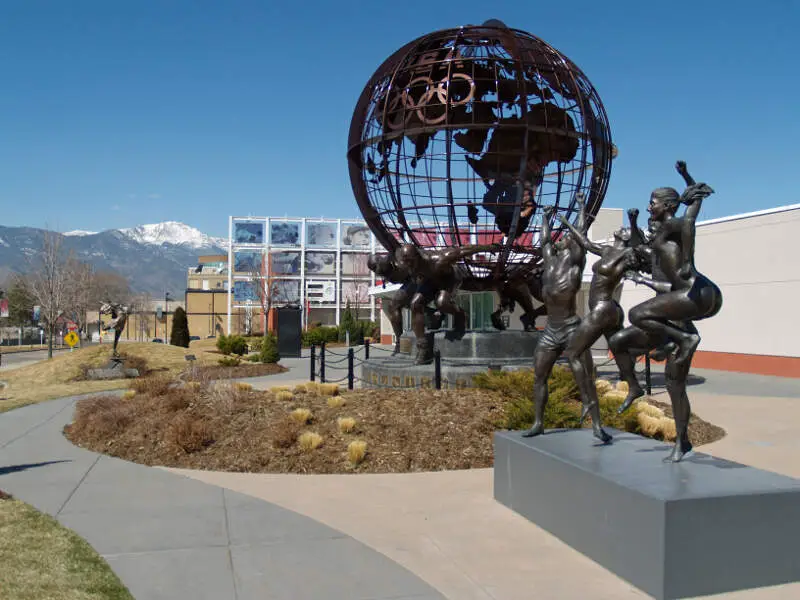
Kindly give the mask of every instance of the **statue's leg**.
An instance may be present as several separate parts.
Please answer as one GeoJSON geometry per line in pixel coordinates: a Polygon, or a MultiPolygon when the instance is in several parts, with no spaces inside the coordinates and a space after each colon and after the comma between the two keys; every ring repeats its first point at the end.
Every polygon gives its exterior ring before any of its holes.
{"type": "Polygon", "coordinates": [[[548,347],[548,346],[539,342],[534,355],[534,387],[533,391],[535,416],[533,424],[531,428],[523,433],[523,437],[531,437],[539,435],[544,432],[544,413],[548,399],[548,380],[553,367],[562,352],[560,349],[548,347]]]}
{"type": "Polygon", "coordinates": [[[699,310],[695,301],[683,292],[667,292],[656,296],[632,308],[629,313],[631,324],[649,333],[659,337],[665,337],[675,341],[679,345],[674,358],[680,362],[686,362],[696,349],[700,341],[699,335],[679,328],[671,321],[681,321],[699,316],[699,310]]]}
{"type": "MultiPolygon", "coordinates": [[[[594,368],[590,350],[585,350],[580,361],[578,361],[581,365],[581,370],[577,373],[573,367],[573,371],[580,388],[581,382],[586,389],[586,393],[589,400],[588,407],[584,399],[584,406],[583,410],[588,412],[592,419],[592,426],[594,437],[605,443],[612,441],[612,436],[605,431],[602,427],[599,402],[597,398],[596,388],[592,376],[594,368]]],[[[583,420],[585,414],[582,414],[581,421],[583,420]]]]}
{"type": "Polygon", "coordinates": [[[391,301],[391,304],[387,315],[390,321],[395,338],[395,346],[392,355],[397,355],[400,351],[400,339],[402,335],[402,308],[411,304],[412,295],[412,291],[403,285],[391,301]]]}
{"type": "Polygon", "coordinates": [[[639,383],[635,373],[635,362],[638,355],[651,349],[650,338],[647,333],[636,327],[628,327],[617,332],[608,338],[609,347],[612,352],[620,374],[620,378],[628,384],[629,391],[618,411],[619,415],[629,408],[635,400],[644,395],[644,391],[639,383]]]}
{"type": "Polygon", "coordinates": [[[466,312],[454,303],[451,290],[441,290],[436,299],[436,305],[439,311],[444,314],[449,314],[453,315],[454,319],[453,333],[455,337],[460,337],[464,335],[466,328],[466,312]]]}
{"type": "Polygon", "coordinates": [[[122,330],[120,329],[116,329],[114,338],[113,351],[112,351],[114,356],[118,356],[118,343],[121,336],[122,330]]]}
{"type": "Polygon", "coordinates": [[[416,292],[413,297],[410,304],[411,310],[411,325],[415,335],[417,348],[417,354],[415,360],[416,364],[422,364],[432,361],[432,355],[431,350],[428,346],[427,339],[425,333],[425,307],[427,303],[425,296],[421,292],[416,292]]]}
{"type": "Polygon", "coordinates": [[[583,319],[570,337],[566,353],[572,371],[575,376],[579,388],[583,406],[581,418],[581,422],[598,403],[593,377],[594,373],[594,367],[590,351],[591,346],[602,334],[607,325],[607,318],[610,312],[601,303],[583,319]],[[585,360],[588,355],[588,364],[585,360]]]}
{"type": "Polygon", "coordinates": [[[664,462],[680,462],[684,456],[692,450],[692,446],[688,436],[688,426],[691,413],[690,403],[686,391],[686,381],[690,368],[691,354],[688,361],[680,361],[673,357],[669,358],[665,367],[666,385],[667,391],[670,397],[677,434],[673,450],[664,462]]]}

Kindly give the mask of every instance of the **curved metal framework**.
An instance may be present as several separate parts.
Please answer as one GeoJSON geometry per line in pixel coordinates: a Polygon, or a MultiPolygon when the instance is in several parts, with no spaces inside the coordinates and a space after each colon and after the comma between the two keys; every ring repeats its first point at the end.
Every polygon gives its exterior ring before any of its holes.
{"type": "Polygon", "coordinates": [[[541,208],[550,205],[556,208],[551,225],[555,236],[565,232],[558,218],[563,213],[572,224],[578,219],[573,196],[580,191],[586,196],[588,222],[594,218],[605,195],[610,175],[613,148],[607,114],[596,91],[582,71],[563,54],[539,38],[493,20],[481,25],[438,31],[421,37],[400,48],[377,69],[360,96],[351,123],[347,154],[353,191],[360,209],[372,231],[388,252],[408,241],[424,249],[498,243],[498,252],[480,254],[465,260],[463,267],[466,279],[497,280],[530,272],[539,262],[541,208]]]}

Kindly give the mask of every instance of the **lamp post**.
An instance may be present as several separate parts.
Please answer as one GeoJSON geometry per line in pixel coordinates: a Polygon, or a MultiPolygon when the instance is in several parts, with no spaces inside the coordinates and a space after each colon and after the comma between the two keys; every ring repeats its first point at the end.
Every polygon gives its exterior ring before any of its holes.
{"type": "Polygon", "coordinates": [[[169,292],[165,292],[165,344],[169,344],[168,321],[168,312],[169,314],[168,304],[170,297],[169,292]]]}

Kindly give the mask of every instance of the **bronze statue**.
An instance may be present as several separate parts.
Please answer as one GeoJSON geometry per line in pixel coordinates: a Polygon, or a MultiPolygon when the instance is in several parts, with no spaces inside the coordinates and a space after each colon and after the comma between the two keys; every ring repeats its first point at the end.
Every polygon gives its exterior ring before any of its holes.
{"type": "MultiPolygon", "coordinates": [[[[548,380],[555,362],[572,343],[573,335],[581,323],[577,313],[576,298],[580,289],[586,260],[586,251],[571,231],[557,242],[553,243],[550,228],[550,221],[554,212],[554,207],[546,207],[543,212],[542,229],[542,247],[544,262],[544,270],[542,276],[542,289],[548,316],[547,325],[538,342],[534,357],[534,391],[535,419],[531,428],[522,434],[526,438],[544,433],[544,412],[548,398],[548,380]]],[[[579,388],[583,406],[583,414],[591,414],[594,436],[606,444],[613,438],[602,427],[593,376],[594,368],[590,352],[586,349],[582,355],[573,357],[569,363],[579,388]]],[[[584,235],[586,230],[585,205],[583,194],[576,194],[576,200],[580,210],[576,229],[584,235]]]]}
{"type": "Polygon", "coordinates": [[[433,361],[433,351],[425,335],[425,308],[428,302],[434,301],[437,309],[442,315],[449,314],[454,316],[454,327],[450,335],[456,338],[464,335],[466,328],[466,314],[454,301],[454,296],[461,282],[461,278],[457,268],[457,263],[466,257],[480,252],[495,251],[499,248],[495,245],[481,245],[449,248],[433,251],[422,250],[411,244],[403,244],[396,249],[394,262],[397,266],[410,274],[416,283],[416,289],[411,300],[411,324],[417,340],[417,354],[415,360],[416,364],[425,364],[433,361]]]}
{"type": "MultiPolygon", "coordinates": [[[[692,322],[717,315],[722,305],[721,290],[710,280],[696,269],[694,261],[695,223],[704,199],[714,191],[704,183],[697,184],[688,173],[685,162],[678,161],[675,166],[688,185],[682,195],[672,188],[658,188],[652,192],[648,210],[650,214],[650,234],[647,243],[655,277],[649,280],[637,274],[632,274],[631,279],[657,290],[656,296],[632,308],[628,313],[631,326],[618,332],[608,342],[620,368],[621,377],[630,384],[637,381],[633,370],[635,353],[647,352],[660,345],[669,348],[665,372],[667,390],[670,396],[677,434],[676,442],[671,454],[666,460],[678,462],[693,448],[687,436],[690,406],[686,390],[686,382],[692,358],[701,338],[692,322]],[[676,213],[681,202],[687,206],[683,216],[677,218],[676,213]]],[[[637,382],[620,410],[626,410],[642,392],[637,382]]]]}
{"type": "Polygon", "coordinates": [[[546,314],[546,307],[544,303],[535,309],[532,301],[533,297],[540,302],[544,302],[541,289],[541,282],[542,268],[537,268],[526,277],[510,277],[495,286],[499,296],[499,303],[497,308],[490,316],[493,326],[499,330],[507,329],[500,318],[504,311],[513,312],[517,303],[522,307],[523,314],[520,318],[524,331],[535,331],[535,322],[538,317],[546,314]]]}
{"type": "MultiPolygon", "coordinates": [[[[627,273],[639,266],[638,254],[630,244],[632,229],[621,228],[614,232],[614,242],[609,245],[602,245],[589,241],[584,232],[577,229],[562,215],[560,220],[568,228],[575,239],[584,249],[600,257],[592,266],[593,274],[589,294],[589,312],[574,332],[566,353],[570,363],[577,363],[581,358],[602,335],[608,340],[613,334],[622,329],[624,318],[623,309],[614,298],[614,293],[627,273]]],[[[584,412],[582,419],[597,401],[595,393],[593,398],[584,400],[584,412]]],[[[635,227],[635,214],[629,211],[632,227],[635,227]]]]}
{"type": "Polygon", "coordinates": [[[102,304],[100,311],[103,314],[110,314],[112,318],[109,322],[102,330],[107,331],[112,329],[115,331],[112,355],[114,357],[118,357],[118,342],[127,321],[129,311],[128,307],[116,303],[106,302],[102,304]]]}
{"type": "MultiPolygon", "coordinates": [[[[402,325],[402,308],[410,308],[412,299],[416,293],[418,287],[416,282],[408,271],[397,264],[390,255],[384,254],[376,256],[371,254],[367,261],[368,268],[382,278],[384,289],[387,281],[391,283],[401,283],[401,287],[392,298],[387,301],[387,315],[391,324],[395,338],[395,345],[392,355],[397,355],[400,351],[400,338],[403,332],[402,325]]],[[[435,322],[441,322],[441,314],[437,311],[430,309],[426,306],[427,315],[435,322]]]]}

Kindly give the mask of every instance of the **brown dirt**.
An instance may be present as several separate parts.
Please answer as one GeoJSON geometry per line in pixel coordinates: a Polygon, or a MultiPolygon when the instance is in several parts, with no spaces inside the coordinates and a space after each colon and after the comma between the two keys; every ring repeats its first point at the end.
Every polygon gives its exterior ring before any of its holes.
{"type": "Polygon", "coordinates": [[[0,501],[5,500],[11,500],[12,498],[13,497],[1,490],[0,491],[0,501]]]}
{"type": "MultiPolygon", "coordinates": [[[[136,385],[137,392],[131,399],[108,396],[85,399],[77,403],[74,423],[64,429],[68,438],[79,446],[143,464],[207,470],[273,473],[380,473],[449,470],[492,467],[493,461],[492,435],[505,418],[507,404],[502,394],[494,391],[475,389],[443,391],[429,390],[363,390],[342,394],[343,406],[332,407],[320,387],[309,384],[310,392],[297,387],[291,398],[279,400],[277,393],[256,391],[237,385],[194,383],[175,388],[167,378],[157,378],[136,385]],[[355,468],[347,460],[348,443],[360,439],[367,443],[366,459],[355,468]],[[297,438],[306,431],[322,435],[323,443],[314,450],[302,451],[297,438]],[[293,409],[308,408],[312,414],[311,422],[300,425],[291,419],[293,409]],[[337,419],[351,416],[357,423],[353,433],[340,433],[337,419]]],[[[693,416],[690,429],[693,443],[698,446],[720,438],[725,431],[693,416]]]]}
{"type": "Polygon", "coordinates": [[[248,363],[243,363],[235,367],[229,367],[218,365],[209,365],[196,368],[196,377],[199,379],[224,379],[253,377],[271,375],[287,371],[288,369],[278,364],[248,363]]]}
{"type": "MultiPolygon", "coordinates": [[[[700,418],[692,412],[689,421],[689,437],[693,446],[699,446],[711,443],[723,438],[726,434],[724,429],[700,418]]],[[[670,403],[654,400],[651,396],[646,402],[664,410],[666,416],[672,419],[673,415],[670,403]]]]}

